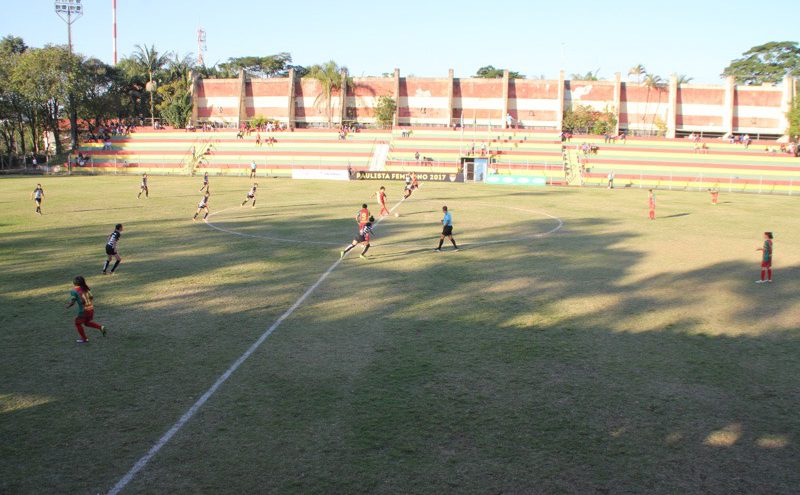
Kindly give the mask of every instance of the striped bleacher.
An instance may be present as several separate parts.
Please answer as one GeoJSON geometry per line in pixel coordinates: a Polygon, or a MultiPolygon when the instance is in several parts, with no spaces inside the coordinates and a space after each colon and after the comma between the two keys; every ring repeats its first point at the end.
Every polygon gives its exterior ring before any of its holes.
{"type": "Polygon", "coordinates": [[[413,128],[393,131],[390,152],[386,164],[388,170],[395,171],[418,170],[422,167],[435,172],[452,172],[459,166],[461,157],[469,154],[480,157],[484,144],[486,148],[486,155],[491,157],[491,168],[499,174],[506,174],[540,176],[547,178],[549,183],[562,183],[564,178],[561,146],[558,133],[550,131],[539,131],[487,128],[476,130],[413,128]],[[415,159],[418,152],[421,159],[415,159]]]}
{"type": "Polygon", "coordinates": [[[345,140],[340,140],[337,132],[329,130],[299,130],[288,132],[261,133],[262,145],[257,145],[255,131],[242,139],[236,138],[237,130],[220,130],[212,132],[188,132],[180,130],[165,130],[161,131],[139,131],[125,137],[112,137],[111,150],[103,150],[103,143],[84,143],[79,151],[91,159],[84,168],[108,169],[120,173],[176,174],[199,173],[234,175],[249,174],[250,163],[255,160],[260,174],[264,173],[277,176],[289,176],[293,168],[329,169],[350,167],[355,170],[368,168],[375,144],[388,141],[391,137],[388,132],[364,131],[349,134],[345,140]],[[266,142],[268,136],[274,137],[276,141],[273,145],[266,142]]]}
{"type": "MultiPolygon", "coordinates": [[[[575,136],[568,145],[573,149],[585,142],[598,147],[598,153],[588,155],[583,181],[585,185],[606,185],[608,174],[613,171],[615,178],[615,186],[669,189],[702,190],[713,188],[731,191],[765,193],[791,193],[800,191],[800,159],[778,151],[776,143],[754,143],[747,150],[742,144],[734,144],[718,139],[705,139],[696,144],[688,139],[628,138],[627,142],[605,143],[602,137],[590,136],[575,136]]],[[[572,151],[573,158],[578,154],[572,151]]]]}

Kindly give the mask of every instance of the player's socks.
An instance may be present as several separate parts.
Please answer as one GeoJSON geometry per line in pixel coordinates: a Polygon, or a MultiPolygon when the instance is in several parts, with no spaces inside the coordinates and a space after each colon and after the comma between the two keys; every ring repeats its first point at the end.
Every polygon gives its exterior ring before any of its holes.
{"type": "Polygon", "coordinates": [[[364,256],[366,254],[370,247],[370,245],[366,245],[361,254],[361,256],[364,256]]]}
{"type": "Polygon", "coordinates": [[[82,341],[88,341],[88,339],[81,324],[79,323],[75,323],[76,328],[80,336],[82,341]]]}
{"type": "Polygon", "coordinates": [[[104,263],[103,272],[103,273],[107,273],[106,272],[109,266],[109,262],[108,260],[104,263]]]}
{"type": "Polygon", "coordinates": [[[769,269],[767,271],[767,279],[770,283],[772,280],[772,271],[773,270],[769,269]]]}
{"type": "Polygon", "coordinates": [[[341,253],[346,254],[351,250],[352,250],[355,245],[351,244],[341,253]]]}
{"type": "Polygon", "coordinates": [[[437,248],[438,249],[440,250],[443,244],[443,239],[440,239],[439,244],[437,248]]]}
{"type": "Polygon", "coordinates": [[[119,265],[121,261],[122,260],[117,260],[113,266],[110,272],[113,273],[114,273],[116,269],[119,265]]]}
{"type": "Polygon", "coordinates": [[[456,250],[458,250],[458,247],[454,239],[451,239],[451,242],[456,250]]]}
{"type": "Polygon", "coordinates": [[[256,200],[254,199],[252,204],[252,208],[255,208],[256,202],[256,200]]]}

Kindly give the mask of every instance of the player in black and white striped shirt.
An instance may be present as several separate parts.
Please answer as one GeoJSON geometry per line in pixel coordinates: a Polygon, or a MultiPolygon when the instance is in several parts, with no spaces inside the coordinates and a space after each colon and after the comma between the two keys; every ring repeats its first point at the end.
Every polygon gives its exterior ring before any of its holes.
{"type": "Polygon", "coordinates": [[[104,265],[102,273],[106,275],[111,259],[116,257],[116,261],[111,269],[110,273],[113,274],[122,260],[118,253],[117,248],[120,237],[123,230],[123,224],[117,224],[114,231],[112,233],[108,238],[105,248],[107,256],[107,259],[104,265]]]}
{"type": "Polygon", "coordinates": [[[373,232],[372,225],[375,220],[374,217],[370,216],[367,223],[359,229],[359,231],[356,237],[346,249],[340,252],[340,258],[342,258],[352,249],[359,244],[364,243],[364,248],[362,252],[359,256],[361,258],[366,258],[366,253],[369,249],[371,236],[373,232]]]}

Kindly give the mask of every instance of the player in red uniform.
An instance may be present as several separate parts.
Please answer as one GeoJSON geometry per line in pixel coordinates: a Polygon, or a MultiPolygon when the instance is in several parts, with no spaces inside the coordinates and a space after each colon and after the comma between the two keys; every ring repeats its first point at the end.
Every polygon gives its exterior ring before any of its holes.
{"type": "Polygon", "coordinates": [[[762,258],[760,280],[757,280],[756,283],[772,283],[772,264],[773,242],[773,232],[764,232],[764,243],[762,248],[757,249],[757,251],[762,251],[762,258]]]}
{"type": "Polygon", "coordinates": [[[654,221],[655,217],[655,211],[656,203],[655,194],[654,194],[652,189],[650,189],[649,192],[649,219],[654,221]]]}
{"type": "Polygon", "coordinates": [[[371,215],[368,209],[367,204],[362,204],[362,207],[357,214],[355,219],[359,226],[359,231],[370,221],[371,215]]]}
{"type": "Polygon", "coordinates": [[[385,187],[381,186],[379,190],[376,194],[380,208],[381,206],[380,213],[381,216],[389,215],[390,213],[386,206],[386,198],[385,187]]]}
{"type": "Polygon", "coordinates": [[[711,189],[709,190],[711,197],[711,203],[712,205],[716,205],[718,204],[719,190],[715,189],[711,189]]]}
{"type": "Polygon", "coordinates": [[[411,178],[411,184],[412,190],[415,190],[419,188],[419,185],[416,173],[412,171],[411,178]]]}
{"type": "Polygon", "coordinates": [[[75,326],[81,338],[75,342],[79,343],[84,343],[89,342],[82,325],[97,329],[105,336],[107,332],[105,327],[93,321],[94,312],[93,301],[93,296],[90,289],[82,276],[76,276],[73,282],[74,286],[70,293],[70,299],[65,308],[71,307],[77,303],[78,305],[78,314],[74,321],[75,326]]]}
{"type": "Polygon", "coordinates": [[[346,253],[347,253],[360,243],[365,243],[362,253],[358,256],[361,258],[366,258],[366,253],[370,247],[371,234],[373,233],[372,224],[375,219],[370,216],[366,224],[362,227],[360,229],[357,235],[350,245],[344,250],[340,252],[340,259],[344,257],[346,253]]]}

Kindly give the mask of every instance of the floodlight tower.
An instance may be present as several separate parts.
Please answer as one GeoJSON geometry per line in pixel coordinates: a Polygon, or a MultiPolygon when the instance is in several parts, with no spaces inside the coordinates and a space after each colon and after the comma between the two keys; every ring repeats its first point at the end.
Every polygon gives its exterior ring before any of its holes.
{"type": "Polygon", "coordinates": [[[199,66],[204,66],[204,52],[207,51],[206,40],[206,31],[202,27],[198,27],[197,31],[197,35],[198,55],[197,62],[199,66]]]}
{"type": "Polygon", "coordinates": [[[68,32],[68,48],[71,56],[72,53],[71,25],[75,22],[82,16],[84,11],[82,3],[82,0],[55,0],[55,11],[60,18],[67,24],[68,32]]]}

